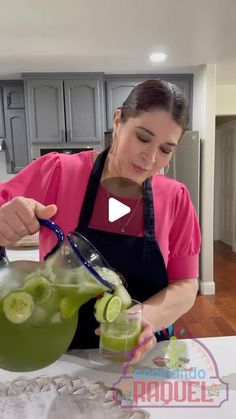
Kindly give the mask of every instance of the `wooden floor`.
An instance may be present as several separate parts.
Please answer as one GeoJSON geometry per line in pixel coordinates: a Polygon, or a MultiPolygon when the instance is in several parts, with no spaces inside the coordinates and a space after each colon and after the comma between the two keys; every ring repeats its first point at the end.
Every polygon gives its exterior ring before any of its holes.
{"type": "Polygon", "coordinates": [[[177,335],[182,333],[178,331],[183,328],[186,330],[182,337],[199,337],[222,336],[236,335],[236,253],[232,252],[230,247],[220,242],[215,242],[214,249],[214,275],[216,287],[216,294],[212,296],[206,296],[198,295],[195,304],[192,309],[176,322],[177,331],[177,335]]]}

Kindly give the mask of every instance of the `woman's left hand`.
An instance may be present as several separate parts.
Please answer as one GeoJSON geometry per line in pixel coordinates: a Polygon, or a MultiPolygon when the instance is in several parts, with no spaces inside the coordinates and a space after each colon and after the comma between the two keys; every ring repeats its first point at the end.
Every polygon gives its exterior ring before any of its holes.
{"type": "MultiPolygon", "coordinates": [[[[137,346],[133,351],[133,355],[131,359],[125,363],[123,364],[127,365],[131,365],[136,364],[141,360],[143,359],[147,352],[148,352],[155,346],[157,342],[154,333],[155,332],[152,324],[146,320],[144,318],[142,321],[142,330],[138,340],[137,346]]],[[[96,335],[100,335],[100,328],[98,328],[94,331],[96,335]]]]}
{"type": "Polygon", "coordinates": [[[148,352],[155,346],[157,342],[154,333],[155,331],[152,324],[146,320],[144,319],[143,318],[142,325],[142,331],[139,337],[137,346],[133,353],[132,359],[127,362],[127,364],[135,364],[142,360],[146,354],[148,352]]]}

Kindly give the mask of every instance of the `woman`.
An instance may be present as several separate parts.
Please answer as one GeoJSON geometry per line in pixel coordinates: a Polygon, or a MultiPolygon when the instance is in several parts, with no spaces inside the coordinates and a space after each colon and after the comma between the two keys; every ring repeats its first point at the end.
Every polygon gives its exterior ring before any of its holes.
{"type": "MultiPolygon", "coordinates": [[[[161,80],[149,80],[135,87],[121,108],[117,110],[114,117],[113,138],[112,147],[99,154],[93,151],[85,152],[70,156],[54,153],[44,156],[34,162],[9,181],[0,185],[0,246],[7,246],[25,235],[34,233],[39,230],[38,218],[53,218],[65,232],[76,230],[85,236],[95,245],[111,266],[123,274],[128,284],[128,289],[132,297],[144,303],[144,315],[143,328],[139,343],[143,343],[134,356],[134,363],[157,342],[153,332],[172,323],[192,307],[198,290],[198,257],[200,245],[200,234],[198,221],[186,187],[178,182],[158,173],[167,166],[185,130],[187,122],[187,108],[182,92],[175,86],[161,80]],[[131,212],[117,221],[110,223],[108,217],[108,199],[112,196],[131,207],[131,212]]],[[[94,302],[90,301],[81,308],[78,328],[71,347],[94,347],[98,345],[98,338],[94,332],[98,325],[94,318],[92,309],[94,302]]],[[[49,252],[54,244],[52,234],[47,231],[42,231],[40,237],[40,253],[41,259],[49,252]]]]}

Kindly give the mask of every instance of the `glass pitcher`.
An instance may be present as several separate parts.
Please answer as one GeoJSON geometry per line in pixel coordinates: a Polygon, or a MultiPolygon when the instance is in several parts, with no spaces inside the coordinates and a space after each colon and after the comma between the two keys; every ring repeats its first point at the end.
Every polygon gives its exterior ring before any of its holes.
{"type": "Polygon", "coordinates": [[[1,249],[0,258],[0,368],[12,371],[28,371],[40,369],[56,361],[68,348],[73,338],[78,322],[78,313],[80,306],[92,298],[102,294],[106,291],[114,292],[115,286],[104,278],[104,269],[110,269],[109,265],[90,242],[79,233],[73,232],[68,234],[66,240],[60,228],[50,220],[39,220],[40,224],[56,233],[58,239],[57,243],[44,262],[22,261],[9,262],[3,248],[1,249]]]}

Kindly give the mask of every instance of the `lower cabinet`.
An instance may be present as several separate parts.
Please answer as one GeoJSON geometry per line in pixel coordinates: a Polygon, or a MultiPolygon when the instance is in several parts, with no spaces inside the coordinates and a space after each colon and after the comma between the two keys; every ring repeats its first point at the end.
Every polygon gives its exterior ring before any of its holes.
{"type": "Polygon", "coordinates": [[[4,87],[0,86],[0,139],[5,139],[6,136],[5,127],[4,108],[3,99],[3,88],[4,87]]]}
{"type": "Polygon", "coordinates": [[[0,137],[5,141],[6,164],[8,173],[17,173],[29,163],[29,155],[28,148],[26,124],[23,81],[0,81],[0,137]]]}
{"type": "Polygon", "coordinates": [[[9,173],[17,173],[29,163],[28,147],[26,130],[26,126],[25,113],[24,109],[16,109],[12,110],[8,110],[5,112],[6,134],[6,155],[7,169],[9,173]]]}

